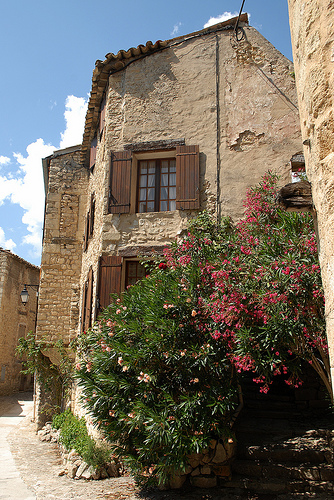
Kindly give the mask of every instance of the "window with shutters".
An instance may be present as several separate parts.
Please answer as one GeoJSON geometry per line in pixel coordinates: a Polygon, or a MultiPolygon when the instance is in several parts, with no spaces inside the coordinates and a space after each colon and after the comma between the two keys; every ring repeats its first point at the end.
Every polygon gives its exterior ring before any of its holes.
{"type": "Polygon", "coordinates": [[[97,308],[99,313],[110,304],[112,294],[120,295],[122,291],[128,287],[133,285],[138,281],[146,276],[150,272],[141,263],[137,258],[124,258],[120,256],[101,256],[99,264],[99,273],[97,291],[97,308]]]}
{"type": "Polygon", "coordinates": [[[113,153],[111,157],[109,203],[109,212],[118,214],[127,213],[133,213],[158,212],[178,210],[191,210],[200,208],[199,189],[199,146],[177,146],[174,150],[165,151],[139,152],[128,150],[113,153]]]}

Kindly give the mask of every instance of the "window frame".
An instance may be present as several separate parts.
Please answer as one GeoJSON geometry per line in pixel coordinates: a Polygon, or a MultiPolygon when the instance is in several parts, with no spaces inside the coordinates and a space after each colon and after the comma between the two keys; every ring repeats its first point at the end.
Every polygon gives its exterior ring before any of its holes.
{"type": "MultiPolygon", "coordinates": [[[[139,169],[140,161],[148,160],[146,161],[155,160],[160,161],[166,159],[170,160],[171,159],[176,159],[176,149],[163,150],[159,150],[143,152],[133,152],[132,159],[131,185],[130,202],[130,214],[149,214],[153,213],[174,212],[170,211],[155,210],[151,212],[138,212],[139,204],[139,169]]],[[[154,203],[158,203],[156,199],[154,203]]],[[[157,191],[157,185],[156,188],[157,191]]]]}
{"type": "MultiPolygon", "coordinates": [[[[167,158],[161,158],[139,159],[137,160],[138,164],[137,169],[137,185],[136,208],[136,213],[143,213],[166,212],[171,212],[176,210],[176,158],[172,156],[167,158]],[[140,200],[140,190],[144,187],[140,185],[140,181],[142,177],[142,175],[140,171],[141,167],[141,162],[145,162],[143,161],[149,162],[155,161],[155,171],[154,175],[155,179],[155,184],[152,188],[155,192],[154,199],[152,200],[144,199],[146,200],[140,200]],[[165,186],[162,186],[161,181],[163,173],[162,170],[162,162],[167,161],[169,162],[174,160],[175,164],[175,172],[168,172],[168,176],[171,173],[175,173],[175,186],[167,185],[168,191],[170,187],[175,187],[175,198],[169,198],[169,197],[165,200],[161,200],[161,189],[165,186]],[[168,205],[174,200],[175,208],[172,210],[165,210],[161,208],[161,202],[166,200],[168,205]],[[150,201],[154,203],[154,210],[147,210],[147,205],[150,201]],[[146,205],[146,210],[141,212],[140,207],[140,203],[145,201],[146,205]]],[[[168,163],[168,169],[172,166],[168,163]]],[[[147,190],[149,186],[144,186],[147,190]]],[[[149,165],[146,166],[149,168],[149,165]]]]}

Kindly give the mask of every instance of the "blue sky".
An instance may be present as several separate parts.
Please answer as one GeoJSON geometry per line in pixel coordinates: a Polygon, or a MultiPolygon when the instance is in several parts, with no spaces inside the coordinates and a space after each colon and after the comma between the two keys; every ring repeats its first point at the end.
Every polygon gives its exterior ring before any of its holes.
{"type": "MultiPolygon", "coordinates": [[[[166,2],[147,0],[99,0],[95,3],[90,0],[11,0],[1,4],[0,33],[0,63],[1,67],[0,92],[1,114],[0,129],[0,246],[8,249],[32,263],[39,265],[40,259],[44,204],[44,194],[41,159],[51,154],[55,150],[80,143],[93,70],[97,59],[104,60],[105,54],[159,39],[163,40],[202,29],[209,19],[239,12],[243,0],[170,0],[166,2]]],[[[246,0],[244,10],[250,14],[250,24],[254,27],[288,58],[292,59],[287,4],[287,0],[246,0]]]]}

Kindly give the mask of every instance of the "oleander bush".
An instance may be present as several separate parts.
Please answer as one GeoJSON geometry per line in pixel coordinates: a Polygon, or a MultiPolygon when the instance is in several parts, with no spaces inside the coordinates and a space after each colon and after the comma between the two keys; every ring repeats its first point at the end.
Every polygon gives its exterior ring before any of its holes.
{"type": "Polygon", "coordinates": [[[259,185],[249,191],[245,204],[245,218],[235,225],[228,217],[218,223],[206,212],[189,222],[188,232],[173,244],[146,278],[126,290],[121,297],[111,297],[111,303],[91,329],[81,334],[78,340],[79,362],[77,366],[77,377],[83,393],[83,403],[97,426],[112,444],[114,450],[132,469],[137,476],[149,481],[163,483],[172,475],[186,469],[188,455],[206,448],[212,439],[232,436],[231,426],[237,414],[239,382],[244,372],[252,372],[260,391],[267,392],[274,377],[278,375],[285,377],[286,383],[295,387],[302,385],[302,365],[306,360],[314,368],[330,391],[328,355],[325,335],[324,302],[312,216],[307,213],[284,212],[277,204],[277,175],[268,172],[259,185]]]}

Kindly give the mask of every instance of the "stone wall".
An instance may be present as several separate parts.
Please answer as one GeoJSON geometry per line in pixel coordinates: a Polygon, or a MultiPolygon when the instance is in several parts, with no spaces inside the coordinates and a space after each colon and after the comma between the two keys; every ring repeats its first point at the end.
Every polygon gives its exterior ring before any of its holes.
{"type": "MultiPolygon", "coordinates": [[[[98,132],[97,160],[89,181],[86,214],[89,206],[90,194],[95,193],[96,205],[94,234],[83,257],[81,281],[81,290],[92,266],[94,277],[94,302],[98,272],[98,260],[101,254],[122,255],[127,249],[154,245],[163,247],[183,231],[194,212],[182,211],[138,214],[132,204],[129,214],[108,214],[110,156],[112,152],[120,151],[130,145],[155,141],[184,139],[186,145],[200,145],[200,186],[201,208],[237,219],[243,216],[243,200],[249,187],[257,183],[269,168],[282,175],[282,185],[289,181],[290,158],[302,149],[297,101],[292,64],[253,28],[245,26],[245,37],[240,43],[236,42],[232,31],[205,32],[175,39],[168,47],[137,60],[126,61],[126,68],[110,74],[107,93],[105,126],[101,138],[98,132]]],[[[98,77],[94,72],[93,82],[98,77]]]]}
{"type": "Polygon", "coordinates": [[[28,287],[29,297],[28,303],[24,306],[21,300],[20,294],[23,289],[25,284],[39,284],[39,268],[29,263],[8,251],[0,248],[0,395],[4,395],[11,394],[19,390],[25,390],[30,387],[30,376],[25,376],[20,373],[22,366],[21,362],[15,355],[15,349],[18,344],[18,338],[23,337],[30,331],[35,331],[35,326],[37,303],[36,292],[28,287]]]}
{"type": "Polygon", "coordinates": [[[50,342],[62,339],[66,345],[76,336],[79,320],[79,309],[80,291],[79,287],[84,228],[84,211],[86,203],[87,170],[80,164],[80,146],[59,151],[44,160],[45,174],[47,182],[47,189],[41,273],[41,284],[38,313],[37,338],[46,337],[50,342]]]}
{"type": "Polygon", "coordinates": [[[334,65],[334,3],[330,0],[311,0],[307,2],[300,0],[289,0],[289,10],[293,52],[303,141],[307,175],[312,187],[312,194],[317,216],[319,239],[319,253],[326,303],[326,316],[327,332],[333,379],[334,375],[334,188],[334,111],[333,107],[334,81],[333,73],[334,65]]]}

